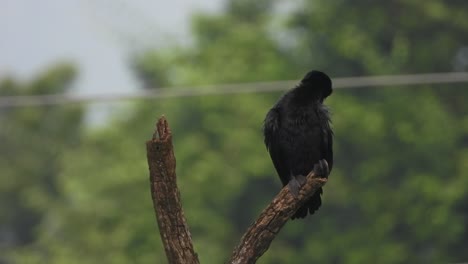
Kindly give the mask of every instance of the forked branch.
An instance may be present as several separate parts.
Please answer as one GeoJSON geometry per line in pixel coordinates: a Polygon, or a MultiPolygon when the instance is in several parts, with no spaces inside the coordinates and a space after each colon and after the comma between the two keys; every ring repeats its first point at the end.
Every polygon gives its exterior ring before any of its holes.
{"type": "MultiPolygon", "coordinates": [[[[176,184],[175,161],[171,132],[165,118],[161,117],[157,124],[157,128],[151,140],[147,142],[147,156],[150,173],[151,191],[155,211],[158,223],[160,235],[164,245],[168,262],[174,264],[199,263],[198,257],[193,248],[191,236],[185,219],[180,200],[180,194],[176,184]]],[[[327,178],[322,178],[314,169],[306,178],[306,183],[302,186],[298,196],[294,198],[288,187],[284,187],[242,237],[240,244],[236,247],[228,263],[234,264],[255,263],[266,251],[275,237],[284,225],[302,204],[327,182],[327,178]]]]}

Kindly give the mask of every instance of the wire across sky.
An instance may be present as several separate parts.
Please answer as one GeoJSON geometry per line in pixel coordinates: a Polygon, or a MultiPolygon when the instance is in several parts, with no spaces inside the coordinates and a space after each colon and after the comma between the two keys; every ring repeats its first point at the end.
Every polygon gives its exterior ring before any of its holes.
{"type": "MultiPolygon", "coordinates": [[[[283,81],[261,82],[229,84],[187,87],[172,87],[140,90],[127,93],[122,93],[114,94],[110,93],[100,94],[56,94],[25,96],[6,96],[0,97],[0,108],[54,105],[80,103],[105,102],[142,99],[157,99],[183,97],[192,97],[210,95],[239,94],[242,93],[263,93],[279,91],[284,91],[295,86],[299,80],[285,80],[283,81]]],[[[468,82],[468,72],[449,72],[447,73],[434,73],[418,74],[398,75],[376,76],[351,77],[335,78],[332,79],[334,89],[393,86],[431,84],[454,83],[459,83],[468,82]]]]}

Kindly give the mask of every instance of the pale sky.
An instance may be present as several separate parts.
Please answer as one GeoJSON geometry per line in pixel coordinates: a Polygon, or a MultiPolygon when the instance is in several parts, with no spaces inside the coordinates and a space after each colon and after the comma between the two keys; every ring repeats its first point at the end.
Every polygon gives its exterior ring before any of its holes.
{"type": "Polygon", "coordinates": [[[185,43],[189,41],[190,14],[195,11],[216,12],[222,9],[224,0],[173,0],[169,1],[151,0],[40,0],[3,0],[0,10],[0,78],[8,74],[23,79],[30,79],[55,62],[67,60],[77,63],[79,70],[79,78],[76,84],[76,93],[95,93],[127,91],[137,88],[137,84],[127,66],[127,59],[131,51],[147,47],[161,47],[175,43],[185,43]]]}

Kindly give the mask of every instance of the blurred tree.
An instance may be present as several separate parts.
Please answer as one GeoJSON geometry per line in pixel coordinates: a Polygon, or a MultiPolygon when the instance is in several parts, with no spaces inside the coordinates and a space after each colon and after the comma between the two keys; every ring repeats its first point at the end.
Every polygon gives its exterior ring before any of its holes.
{"type": "MultiPolygon", "coordinates": [[[[334,212],[320,217],[319,229],[340,225],[340,234],[331,236],[325,232],[319,232],[313,241],[303,241],[303,250],[316,253],[314,249],[321,240],[336,244],[318,255],[311,254],[311,259],[321,262],[358,263],[456,262],[466,260],[467,255],[459,246],[468,244],[466,223],[468,219],[468,213],[459,207],[468,197],[459,185],[467,183],[466,170],[462,164],[466,161],[467,144],[466,139],[467,130],[459,125],[466,122],[466,102],[468,95],[466,89],[457,89],[455,85],[423,86],[413,90],[364,89],[342,93],[344,97],[336,97],[331,100],[337,113],[334,120],[337,138],[337,169],[332,176],[342,179],[343,188],[332,193],[338,196],[349,193],[349,197],[328,198],[331,204],[338,203],[325,209],[334,212]],[[341,247],[342,251],[338,253],[335,247],[341,247]],[[363,190],[356,194],[355,189],[363,190]]],[[[452,71],[458,54],[468,41],[468,25],[463,17],[468,15],[466,3],[462,1],[390,1],[386,2],[360,1],[318,1],[305,2],[294,14],[288,24],[292,35],[299,40],[293,51],[298,62],[305,67],[316,65],[335,75],[365,75],[403,73],[452,71]]]]}
{"type": "MultiPolygon", "coordinates": [[[[281,186],[264,147],[260,128],[265,114],[280,94],[274,93],[170,99],[135,105],[134,111],[120,111],[109,127],[90,133],[80,146],[63,154],[63,169],[58,177],[58,193],[64,198],[47,212],[54,221],[54,233],[42,224],[39,232],[41,239],[35,246],[21,251],[17,259],[34,263],[44,262],[53,263],[144,263],[156,260],[162,263],[166,260],[156,230],[149,191],[147,169],[143,139],[149,139],[158,114],[165,113],[173,129],[179,183],[186,216],[202,263],[223,263],[245,229],[281,186]]],[[[289,222],[259,263],[373,263],[454,262],[467,260],[467,196],[464,190],[468,183],[468,118],[466,114],[467,90],[452,84],[411,88],[403,87],[349,89],[335,92],[329,101],[334,113],[336,165],[324,190],[324,204],[317,214],[302,221],[289,222]]],[[[261,1],[255,3],[231,0],[222,15],[196,15],[193,20],[194,43],[191,47],[145,52],[135,57],[133,66],[147,88],[291,79],[298,79],[311,68],[322,69],[334,76],[450,71],[466,40],[466,4],[462,1],[393,1],[377,3],[370,1],[306,1],[299,4],[289,20],[277,13],[273,2],[261,1]],[[277,27],[284,19],[289,21],[285,28],[277,27]]]]}
{"type": "MultiPolygon", "coordinates": [[[[57,188],[57,174],[62,170],[60,156],[66,148],[76,147],[80,140],[80,132],[82,112],[78,107],[68,107],[64,109],[49,106],[38,108],[33,107],[15,108],[0,108],[0,146],[0,250],[2,256],[13,248],[30,245],[37,240],[37,229],[40,224],[51,224],[45,218],[45,213],[60,197],[57,188]]],[[[21,84],[10,78],[6,78],[0,82],[0,95],[30,95],[67,92],[76,73],[74,67],[69,64],[60,64],[50,69],[28,84],[21,84]]]]}
{"type": "Polygon", "coordinates": [[[383,2],[363,0],[354,1],[346,0],[315,0],[313,1],[304,1],[290,19],[289,26],[293,36],[299,40],[294,50],[298,61],[305,67],[318,65],[334,75],[392,74],[403,73],[434,72],[443,72],[452,71],[457,56],[467,43],[468,24],[465,18],[467,14],[465,1],[443,1],[439,0],[423,1],[391,1],[383,2]]]}
{"type": "MultiPolygon", "coordinates": [[[[325,206],[313,221],[319,221],[315,226],[299,221],[282,234],[285,243],[277,240],[265,261],[287,262],[287,252],[300,252],[294,256],[303,262],[310,259],[319,262],[360,262],[397,263],[437,261],[461,261],[467,257],[459,245],[465,245],[467,215],[463,205],[466,198],[461,187],[467,182],[466,175],[466,127],[459,124],[466,122],[466,90],[456,89],[457,84],[420,87],[415,90],[388,88],[377,90],[369,88],[336,93],[331,99],[331,104],[337,113],[334,119],[337,136],[336,142],[338,167],[332,175],[334,185],[325,189],[325,206]],[[304,237],[304,232],[314,234],[314,238],[304,237]]],[[[335,76],[452,71],[456,59],[467,40],[467,25],[462,18],[466,15],[466,3],[459,1],[450,2],[432,1],[429,6],[420,1],[379,3],[366,1],[308,1],[298,6],[290,20],[285,34],[296,41],[274,38],[282,30],[269,31],[266,22],[271,14],[271,6],[258,12],[256,19],[241,18],[239,22],[230,20],[243,8],[231,8],[224,17],[201,17],[194,21],[195,51],[189,50],[180,53],[167,70],[172,71],[175,84],[234,82],[298,78],[297,74],[312,68],[324,69],[335,76]],[[245,24],[248,31],[255,41],[247,42],[249,34],[230,35],[245,24]],[[276,50],[280,60],[272,60],[260,55],[276,50]],[[261,72],[266,68],[275,68],[276,72],[261,72]]],[[[263,99],[273,102],[270,96],[237,96],[228,100],[240,100],[232,109],[222,98],[196,99],[201,103],[184,106],[191,111],[182,114],[180,129],[193,126],[216,146],[229,145],[235,130],[243,127],[235,121],[247,123],[251,118],[238,116],[252,101],[252,115],[259,114],[251,125],[257,125],[267,107],[263,99]],[[204,120],[214,120],[203,127],[195,124],[204,120]],[[211,101],[210,108],[203,108],[204,101],[211,101]]],[[[267,173],[256,177],[243,174],[249,180],[231,194],[234,198],[230,218],[239,233],[252,215],[244,211],[246,202],[260,200],[262,186],[273,186],[267,173]],[[254,185],[255,178],[262,179],[254,185]]],[[[260,148],[258,135],[243,136],[251,147],[260,148]]],[[[237,158],[235,164],[243,164],[252,158],[249,154],[262,155],[253,149],[247,149],[247,159],[237,158]]],[[[217,157],[229,152],[220,148],[217,157]]],[[[249,18],[254,7],[244,14],[249,18]]],[[[182,166],[190,164],[193,160],[187,160],[182,166]]]]}

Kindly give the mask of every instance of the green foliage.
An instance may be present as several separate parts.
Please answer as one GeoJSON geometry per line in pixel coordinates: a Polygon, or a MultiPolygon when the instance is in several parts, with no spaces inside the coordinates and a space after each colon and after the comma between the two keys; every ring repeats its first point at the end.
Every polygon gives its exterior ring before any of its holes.
{"type": "MultiPolygon", "coordinates": [[[[53,167],[47,159],[49,150],[62,154],[53,160],[60,169],[45,175],[53,175],[55,199],[24,190],[42,217],[33,243],[16,248],[14,256],[19,263],[131,263],[166,262],[159,237],[150,198],[144,140],[150,138],[157,118],[164,113],[167,117],[174,135],[178,180],[186,215],[201,263],[221,263],[225,261],[245,230],[281,187],[263,143],[261,127],[264,116],[280,94],[273,93],[167,99],[136,104],[131,112],[116,113],[120,118],[101,130],[89,132],[79,146],[54,149],[50,147],[76,141],[78,129],[68,122],[64,111],[46,112],[58,115],[52,140],[60,143],[46,142],[37,126],[43,123],[40,111],[27,109],[2,116],[16,122],[7,142],[15,142],[8,151],[20,151],[25,137],[16,137],[20,130],[28,131],[28,146],[40,148],[40,161],[10,166],[3,165],[1,170],[12,174],[7,179],[42,173],[53,167]]],[[[327,102],[333,110],[336,163],[324,192],[322,207],[317,214],[302,221],[290,221],[258,263],[454,263],[466,260],[467,228],[468,143],[467,90],[458,84],[437,86],[370,88],[336,90],[327,102]]],[[[292,79],[297,79],[311,68],[322,69],[335,76],[443,71],[450,71],[461,44],[467,42],[466,3],[462,1],[395,1],[375,3],[371,1],[318,1],[300,3],[284,27],[272,29],[275,7],[267,1],[260,1],[252,7],[248,1],[230,1],[223,15],[196,15],[193,20],[194,46],[166,51],[148,51],[136,57],[133,66],[146,87],[178,86],[292,79]],[[277,38],[282,33],[295,41],[277,38]]],[[[22,157],[34,160],[38,157],[27,150],[14,155],[1,154],[18,160],[22,157]]],[[[18,90],[13,80],[3,82],[2,94],[18,90]]],[[[41,178],[29,186],[48,194],[41,178]]],[[[5,191],[13,192],[23,188],[1,184],[5,191]]],[[[51,86],[62,77],[45,81],[51,86]]]]}
{"type": "MultiPolygon", "coordinates": [[[[8,108],[0,109],[0,140],[2,147],[0,153],[0,238],[0,252],[7,252],[17,246],[29,245],[35,241],[38,227],[46,217],[48,209],[60,200],[56,178],[62,169],[61,161],[57,157],[70,148],[76,147],[80,141],[82,112],[78,107],[68,107],[64,108],[48,107],[39,108],[25,107],[23,108],[8,108]]],[[[66,92],[75,74],[74,68],[68,64],[61,64],[52,68],[28,84],[21,84],[11,79],[6,79],[0,83],[0,95],[24,95],[66,92]]]]}
{"type": "Polygon", "coordinates": [[[290,19],[290,28],[300,40],[298,47],[294,50],[299,53],[301,62],[306,67],[318,65],[333,74],[342,75],[380,74],[424,72],[439,72],[452,71],[452,63],[457,52],[467,40],[466,33],[468,29],[468,25],[462,17],[466,16],[466,3],[462,1],[389,1],[385,2],[361,0],[355,1],[329,0],[316,0],[314,1],[305,1],[303,7],[290,19]]]}

